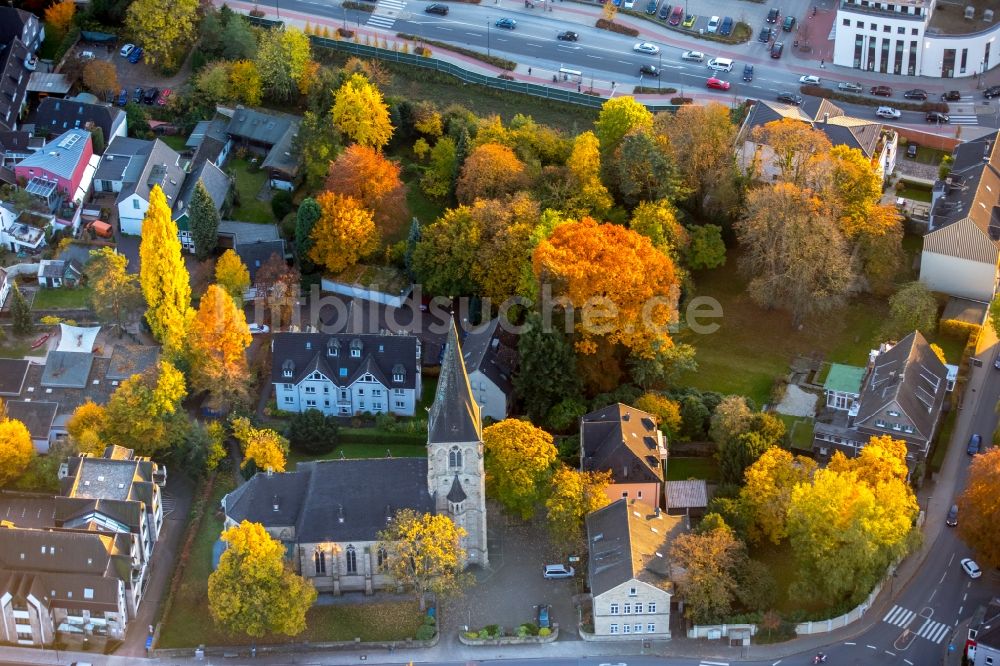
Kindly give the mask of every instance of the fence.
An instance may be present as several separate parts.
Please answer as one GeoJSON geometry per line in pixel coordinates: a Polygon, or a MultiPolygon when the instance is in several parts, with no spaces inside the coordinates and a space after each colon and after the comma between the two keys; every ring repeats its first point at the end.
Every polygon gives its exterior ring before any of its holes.
{"type": "MultiPolygon", "coordinates": [[[[360,57],[374,58],[446,73],[466,83],[481,85],[492,89],[534,96],[560,102],[574,104],[598,109],[603,105],[607,98],[598,95],[594,95],[522,81],[514,81],[466,70],[455,64],[434,58],[358,43],[348,40],[339,40],[310,35],[310,39],[313,46],[343,51],[360,57]]],[[[677,109],[676,105],[664,104],[643,103],[652,112],[677,109]]]]}

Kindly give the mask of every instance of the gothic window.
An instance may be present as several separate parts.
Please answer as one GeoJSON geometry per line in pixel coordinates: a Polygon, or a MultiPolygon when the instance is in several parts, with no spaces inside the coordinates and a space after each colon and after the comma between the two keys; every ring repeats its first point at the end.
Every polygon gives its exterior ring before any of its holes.
{"type": "Polygon", "coordinates": [[[346,550],[346,568],[348,574],[357,574],[357,560],[356,551],[353,546],[349,546],[346,550]]]}
{"type": "Polygon", "coordinates": [[[462,454],[461,450],[457,447],[453,447],[449,452],[449,468],[461,468],[462,464],[462,454]]]}
{"type": "Polygon", "coordinates": [[[388,557],[386,549],[380,546],[377,551],[377,572],[384,572],[387,566],[388,562],[388,557]]]}
{"type": "Polygon", "coordinates": [[[317,549],[314,554],[314,560],[315,570],[317,575],[326,575],[326,559],[324,551],[317,549]]]}

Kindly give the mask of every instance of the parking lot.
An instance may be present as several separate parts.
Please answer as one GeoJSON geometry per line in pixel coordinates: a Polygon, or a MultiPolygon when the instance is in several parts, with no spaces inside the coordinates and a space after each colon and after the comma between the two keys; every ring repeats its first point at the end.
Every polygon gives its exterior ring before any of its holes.
{"type": "Polygon", "coordinates": [[[115,65],[119,87],[128,90],[128,100],[133,101],[136,88],[148,89],[154,87],[161,91],[167,88],[175,90],[182,85],[190,73],[189,61],[185,64],[177,74],[169,77],[164,76],[151,67],[143,60],[137,63],[131,63],[127,58],[120,55],[120,49],[124,44],[97,45],[81,42],[77,48],[78,54],[87,51],[93,53],[96,58],[109,61],[115,65]]]}

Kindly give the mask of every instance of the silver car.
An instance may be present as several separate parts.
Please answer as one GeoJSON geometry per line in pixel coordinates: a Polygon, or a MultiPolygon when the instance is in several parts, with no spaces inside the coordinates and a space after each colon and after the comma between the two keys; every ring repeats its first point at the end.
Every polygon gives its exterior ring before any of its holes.
{"type": "Polygon", "coordinates": [[[545,565],[543,572],[543,578],[548,579],[559,579],[572,578],[575,574],[575,568],[560,564],[545,565]]]}

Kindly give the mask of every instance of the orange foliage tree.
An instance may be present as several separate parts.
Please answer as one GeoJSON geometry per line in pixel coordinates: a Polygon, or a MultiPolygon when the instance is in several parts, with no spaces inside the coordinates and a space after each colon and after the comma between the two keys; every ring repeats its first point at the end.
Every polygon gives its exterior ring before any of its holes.
{"type": "Polygon", "coordinates": [[[360,144],[354,144],[345,149],[330,166],[325,188],[334,193],[355,198],[364,206],[372,211],[376,223],[384,236],[390,236],[406,220],[407,214],[404,186],[400,178],[400,166],[374,149],[360,144]]]}
{"type": "Polygon", "coordinates": [[[76,7],[74,0],[63,0],[53,4],[46,9],[44,15],[46,26],[51,28],[61,35],[64,35],[69,29],[75,15],[76,7]]]}
{"type": "Polygon", "coordinates": [[[193,389],[209,391],[214,401],[229,404],[246,398],[249,381],[249,373],[245,352],[251,341],[251,337],[243,310],[237,306],[225,288],[217,284],[209,286],[201,299],[188,336],[188,341],[191,357],[191,382],[193,389]]]}
{"type": "Polygon", "coordinates": [[[960,518],[959,525],[959,534],[974,550],[982,565],[991,567],[1000,566],[1000,503],[996,501],[997,489],[1000,485],[1000,448],[992,447],[985,452],[974,457],[970,469],[969,479],[966,488],[958,500],[960,518]]]}
{"type": "Polygon", "coordinates": [[[557,226],[549,238],[540,242],[533,254],[533,270],[541,286],[551,285],[553,297],[566,299],[575,311],[576,349],[585,354],[593,354],[597,349],[597,340],[602,335],[610,345],[621,343],[635,354],[645,357],[651,356],[655,349],[673,346],[667,327],[676,320],[679,290],[678,278],[673,261],[654,247],[648,238],[619,225],[598,223],[590,218],[557,226]]]}
{"type": "Polygon", "coordinates": [[[321,209],[321,216],[312,230],[311,237],[314,243],[309,252],[309,258],[316,263],[324,266],[332,273],[336,274],[357,263],[360,259],[373,251],[378,244],[379,236],[372,213],[355,198],[331,192],[324,192],[315,198],[321,209]]]}
{"type": "Polygon", "coordinates": [[[524,188],[526,181],[526,168],[510,148],[499,144],[487,143],[474,148],[465,161],[457,185],[456,194],[460,203],[469,203],[481,198],[498,198],[524,188]]]}

